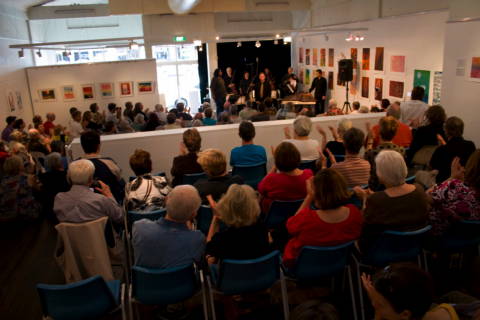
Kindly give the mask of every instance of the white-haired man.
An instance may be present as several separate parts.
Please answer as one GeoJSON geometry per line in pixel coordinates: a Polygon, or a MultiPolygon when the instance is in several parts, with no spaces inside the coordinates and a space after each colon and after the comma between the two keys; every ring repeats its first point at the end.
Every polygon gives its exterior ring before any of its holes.
{"type": "Polygon", "coordinates": [[[95,188],[100,194],[94,192],[90,187],[94,181],[95,166],[90,160],[82,159],[72,162],[69,166],[67,177],[72,185],[70,191],[58,193],[55,198],[53,210],[60,222],[82,223],[100,218],[106,216],[110,217],[114,222],[121,223],[123,219],[124,210],[115,200],[108,186],[100,180],[95,188]]]}
{"type": "Polygon", "coordinates": [[[191,230],[189,222],[195,217],[201,203],[201,200],[198,192],[193,186],[187,185],[181,185],[174,188],[167,197],[166,204],[167,213],[165,217],[156,221],[152,221],[144,219],[134,223],[133,228],[133,246],[135,254],[135,264],[145,267],[152,268],[169,268],[187,265],[196,262],[200,261],[205,249],[205,236],[199,231],[191,230]]]}

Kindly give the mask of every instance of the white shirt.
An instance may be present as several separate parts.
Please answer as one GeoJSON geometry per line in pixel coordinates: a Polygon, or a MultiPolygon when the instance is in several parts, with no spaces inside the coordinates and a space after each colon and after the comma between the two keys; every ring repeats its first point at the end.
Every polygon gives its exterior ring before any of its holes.
{"type": "Polygon", "coordinates": [[[416,122],[419,124],[413,127],[418,127],[423,121],[425,112],[428,108],[427,104],[420,100],[412,100],[408,101],[402,102],[400,106],[401,116],[400,120],[407,125],[412,126],[412,122],[416,122]]]}
{"type": "Polygon", "coordinates": [[[73,121],[71,121],[69,130],[71,139],[75,138],[80,137],[81,133],[84,131],[82,126],[79,122],[73,121]]]}
{"type": "Polygon", "coordinates": [[[289,142],[296,146],[296,147],[300,153],[302,162],[303,161],[308,160],[315,160],[319,158],[319,144],[317,140],[311,139],[305,140],[289,139],[284,141],[289,142]]]}

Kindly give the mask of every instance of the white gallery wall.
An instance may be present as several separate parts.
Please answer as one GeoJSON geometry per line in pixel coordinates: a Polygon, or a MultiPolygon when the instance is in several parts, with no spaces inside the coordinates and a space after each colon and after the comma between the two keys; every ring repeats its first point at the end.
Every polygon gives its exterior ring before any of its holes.
{"type": "MultiPolygon", "coordinates": [[[[329,94],[341,104],[345,101],[346,92],[345,87],[337,85],[338,61],[344,58],[350,59],[350,48],[357,48],[358,56],[357,55],[358,67],[356,73],[356,86],[350,92],[349,98],[350,102],[356,100],[368,106],[380,103],[374,99],[375,93],[375,78],[383,78],[383,97],[392,101],[408,99],[408,93],[413,89],[413,73],[414,69],[430,71],[430,85],[429,102],[432,102],[434,72],[443,70],[443,53],[445,38],[446,21],[448,17],[447,11],[433,13],[417,14],[405,16],[386,18],[334,26],[333,29],[344,29],[367,28],[369,30],[352,33],[365,36],[365,41],[345,41],[349,32],[336,32],[328,33],[328,39],[323,35],[309,35],[300,33],[293,38],[292,63],[298,76],[302,71],[305,79],[306,68],[310,70],[310,84],[313,79],[314,70],[319,68],[325,71],[326,79],[329,71],[334,71],[334,88],[329,94]],[[318,60],[320,60],[320,49],[326,48],[326,62],[328,66],[328,48],[334,48],[334,62],[333,67],[324,67],[312,64],[314,47],[318,50],[318,60]],[[404,55],[406,59],[405,73],[390,73],[390,59],[392,55],[404,55]],[[404,82],[403,98],[391,97],[389,93],[389,80],[404,82]],[[374,71],[376,47],[384,47],[384,71],[374,71]],[[370,71],[361,70],[362,48],[370,48],[370,71]],[[362,98],[361,93],[361,77],[369,77],[369,98],[362,98]],[[303,62],[299,64],[299,52],[300,48],[306,49],[310,49],[310,65],[306,65],[305,56],[303,62]]],[[[309,84],[304,87],[309,88],[309,84]]]]}
{"type": "Polygon", "coordinates": [[[473,21],[471,22],[451,23],[447,24],[446,35],[446,44],[444,58],[444,77],[442,87],[442,104],[446,109],[448,115],[455,115],[461,118],[465,123],[465,137],[474,141],[477,147],[480,147],[480,129],[479,125],[480,117],[480,82],[470,81],[470,74],[472,57],[480,57],[480,34],[476,31],[480,30],[480,21],[473,21]]]}
{"type": "Polygon", "coordinates": [[[154,86],[154,92],[149,94],[141,94],[138,89],[137,83],[143,81],[152,81],[156,84],[157,77],[156,70],[156,63],[154,59],[136,60],[100,63],[34,67],[27,69],[33,103],[34,112],[43,116],[48,112],[54,112],[57,118],[56,122],[66,125],[70,118],[69,111],[70,107],[76,107],[83,112],[88,110],[90,105],[95,102],[100,106],[100,110],[106,110],[107,104],[113,102],[122,107],[128,100],[133,103],[142,102],[145,108],[153,109],[154,105],[158,103],[157,85],[154,86]],[[99,83],[114,83],[113,97],[101,98],[99,83]],[[129,96],[120,96],[120,82],[133,82],[133,94],[129,96]],[[83,99],[82,85],[94,85],[95,90],[93,99],[83,99]],[[39,92],[43,89],[55,89],[55,99],[51,101],[42,100],[39,92]],[[75,99],[66,101],[63,97],[63,86],[73,86],[75,99]]]}
{"type": "Polygon", "coordinates": [[[30,102],[25,70],[24,68],[33,65],[32,55],[30,50],[24,50],[24,57],[19,59],[18,50],[10,49],[9,45],[28,42],[28,32],[25,13],[12,7],[8,7],[0,2],[0,128],[3,128],[5,124],[4,120],[7,116],[12,115],[22,118],[27,122],[31,122],[32,118],[32,107],[30,102]]]}

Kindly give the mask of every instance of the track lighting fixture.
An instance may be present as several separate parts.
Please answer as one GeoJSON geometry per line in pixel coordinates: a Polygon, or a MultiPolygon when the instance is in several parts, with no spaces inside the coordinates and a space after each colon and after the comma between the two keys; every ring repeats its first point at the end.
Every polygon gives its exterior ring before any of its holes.
{"type": "Polygon", "coordinates": [[[261,45],[260,41],[257,40],[255,44],[256,49],[257,48],[260,48],[261,46],[261,45]]]}
{"type": "Polygon", "coordinates": [[[18,57],[20,58],[24,58],[24,50],[22,47],[22,49],[18,51],[18,57]]]}

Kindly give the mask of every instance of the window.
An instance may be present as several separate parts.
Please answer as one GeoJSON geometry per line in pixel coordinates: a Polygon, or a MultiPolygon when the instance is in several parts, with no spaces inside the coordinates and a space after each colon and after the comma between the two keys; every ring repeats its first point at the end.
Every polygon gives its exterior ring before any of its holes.
{"type": "Polygon", "coordinates": [[[186,99],[191,110],[195,112],[200,104],[199,74],[198,73],[198,56],[196,48],[191,44],[185,45],[172,45],[152,46],[152,55],[157,61],[157,69],[158,87],[159,93],[163,95],[168,109],[174,107],[175,101],[180,98],[186,99]]]}

